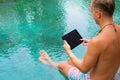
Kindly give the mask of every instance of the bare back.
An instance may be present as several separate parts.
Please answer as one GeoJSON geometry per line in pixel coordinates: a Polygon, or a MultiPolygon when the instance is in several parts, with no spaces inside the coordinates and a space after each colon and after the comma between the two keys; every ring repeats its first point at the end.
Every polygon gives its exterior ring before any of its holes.
{"type": "Polygon", "coordinates": [[[94,80],[109,80],[113,79],[113,78],[119,67],[120,63],[120,26],[116,25],[115,26],[116,30],[117,28],[117,32],[113,31],[115,30],[111,28],[114,28],[110,26],[109,27],[107,30],[109,31],[105,31],[105,30],[101,32],[98,36],[95,37],[97,38],[101,38],[100,41],[101,39],[101,43],[98,43],[98,45],[100,44],[99,48],[103,49],[102,50],[100,54],[99,58],[96,64],[91,71],[91,79],[94,80]]]}

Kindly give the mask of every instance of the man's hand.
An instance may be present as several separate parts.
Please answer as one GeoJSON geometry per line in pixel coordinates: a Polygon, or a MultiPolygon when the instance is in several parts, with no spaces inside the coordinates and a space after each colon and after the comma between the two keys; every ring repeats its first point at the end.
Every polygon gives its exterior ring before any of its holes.
{"type": "Polygon", "coordinates": [[[68,54],[69,53],[72,52],[72,51],[69,44],[68,45],[67,41],[64,40],[64,48],[68,54]]]}
{"type": "Polygon", "coordinates": [[[86,39],[79,39],[83,41],[83,43],[82,43],[84,46],[88,46],[88,44],[90,40],[86,39]]]}

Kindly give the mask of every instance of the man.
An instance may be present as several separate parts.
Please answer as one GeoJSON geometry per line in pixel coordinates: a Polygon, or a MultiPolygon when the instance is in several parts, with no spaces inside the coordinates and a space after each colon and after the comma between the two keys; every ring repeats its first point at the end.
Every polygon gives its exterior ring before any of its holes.
{"type": "Polygon", "coordinates": [[[64,48],[66,51],[70,59],[68,62],[53,62],[50,58],[45,51],[41,51],[41,57],[39,57],[39,60],[43,62],[44,64],[55,67],[56,68],[63,72],[69,79],[70,80],[113,80],[114,76],[118,69],[120,64],[120,28],[115,22],[114,24],[113,16],[112,18],[114,11],[115,5],[115,1],[113,0],[92,0],[91,3],[90,10],[91,8],[92,15],[96,23],[100,26],[101,30],[100,30],[99,34],[90,40],[82,39],[83,40],[83,44],[88,46],[88,48],[85,55],[83,60],[78,59],[72,52],[69,45],[65,40],[64,43],[64,48]],[[87,74],[84,74],[85,73],[87,74]]]}

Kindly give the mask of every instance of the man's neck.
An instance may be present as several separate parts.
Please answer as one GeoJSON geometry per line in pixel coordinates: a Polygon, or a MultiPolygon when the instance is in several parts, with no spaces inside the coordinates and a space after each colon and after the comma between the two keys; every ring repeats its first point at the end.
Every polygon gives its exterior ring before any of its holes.
{"type": "Polygon", "coordinates": [[[112,17],[106,17],[108,18],[103,18],[99,23],[100,28],[102,29],[105,25],[110,24],[114,24],[114,21],[112,17]]]}

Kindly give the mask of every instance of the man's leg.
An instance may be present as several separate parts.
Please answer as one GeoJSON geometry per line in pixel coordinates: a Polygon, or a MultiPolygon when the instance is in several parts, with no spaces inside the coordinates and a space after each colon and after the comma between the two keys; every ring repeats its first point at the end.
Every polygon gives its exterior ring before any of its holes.
{"type": "Polygon", "coordinates": [[[43,51],[40,52],[41,56],[40,58],[39,56],[39,60],[48,66],[50,66],[56,68],[62,72],[68,77],[69,70],[73,67],[74,67],[74,66],[70,60],[67,62],[56,62],[52,61],[52,60],[45,51],[41,50],[43,51]],[[68,63],[69,63],[69,64],[68,65],[68,63]]]}
{"type": "Polygon", "coordinates": [[[69,60],[66,62],[70,65],[75,66],[72,62],[73,61],[69,60]]]}

